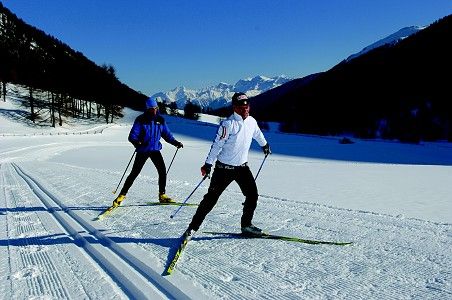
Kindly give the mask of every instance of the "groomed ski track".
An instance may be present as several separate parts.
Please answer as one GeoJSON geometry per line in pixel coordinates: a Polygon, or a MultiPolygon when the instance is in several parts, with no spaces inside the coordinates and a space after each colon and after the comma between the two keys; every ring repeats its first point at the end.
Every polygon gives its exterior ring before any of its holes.
{"type": "MultiPolygon", "coordinates": [[[[109,297],[115,298],[123,293],[125,297],[135,299],[188,299],[190,298],[168,281],[138,257],[110,239],[65,205],[37,180],[26,173],[16,164],[1,164],[3,173],[8,175],[2,176],[4,182],[3,186],[10,188],[4,189],[5,199],[10,199],[5,207],[15,210],[14,203],[11,199],[18,198],[13,193],[20,193],[26,186],[20,182],[21,178],[40,201],[43,206],[42,211],[46,211],[52,215],[56,225],[62,227],[77,248],[79,256],[89,260],[88,264],[92,264],[101,273],[106,272],[102,276],[106,282],[103,284],[110,284],[113,292],[109,297]],[[104,278],[110,276],[110,281],[104,278]]],[[[58,298],[73,298],[75,291],[68,291],[63,277],[55,270],[50,270],[51,276],[39,276],[39,280],[31,280],[27,285],[32,285],[31,290],[35,290],[37,295],[46,294],[58,298]]],[[[54,259],[43,251],[36,251],[36,255],[30,258],[29,263],[41,269],[47,269],[54,264],[54,259]]],[[[26,224],[24,230],[32,228],[33,221],[28,218],[22,222],[26,224]]],[[[100,295],[92,295],[88,288],[83,288],[87,296],[96,298],[100,295]]],[[[39,248],[35,241],[30,243],[39,248]]],[[[10,225],[8,219],[5,226],[10,225]]],[[[38,241],[38,244],[44,245],[46,244],[38,241]]]]}
{"type": "MultiPolygon", "coordinates": [[[[320,160],[274,154],[267,161],[258,183],[260,194],[254,221],[256,225],[271,233],[311,239],[353,241],[353,246],[342,246],[296,244],[282,241],[252,240],[206,236],[202,231],[238,231],[243,199],[238,186],[229,186],[182,255],[172,275],[164,278],[192,299],[447,299],[452,299],[452,223],[444,221],[429,221],[421,214],[413,217],[403,211],[385,213],[370,209],[365,203],[377,203],[385,200],[398,201],[408,197],[429,200],[410,208],[422,212],[426,204],[450,200],[451,164],[445,166],[382,164],[320,160]],[[337,202],[345,199],[364,204],[353,208],[337,202]]],[[[137,286],[117,279],[122,273],[127,279],[136,278],[156,297],[171,298],[128,262],[131,256],[140,259],[160,277],[179,238],[192,218],[196,207],[184,207],[174,220],[168,217],[175,207],[149,206],[147,202],[156,200],[158,181],[155,170],[150,166],[138,177],[121,208],[111,217],[99,222],[92,221],[114,198],[111,191],[116,185],[131,154],[131,146],[125,141],[130,127],[111,126],[101,137],[88,135],[28,137],[3,137],[0,144],[6,150],[0,153],[0,226],[5,229],[0,231],[0,294],[10,299],[130,299],[137,286]],[[109,268],[84,249],[89,245],[100,252],[110,261],[119,263],[120,274],[109,268]],[[43,199],[50,203],[51,209],[47,208],[20,174],[21,170],[36,186],[43,199]],[[58,213],[72,228],[72,235],[54,216],[58,213]],[[90,232],[67,212],[77,216],[95,229],[90,232]],[[126,261],[115,251],[114,246],[126,250],[126,261]]],[[[199,179],[199,164],[211,143],[187,138],[184,149],[180,152],[167,183],[169,194],[177,199],[183,199],[192,191],[199,179]]],[[[401,145],[413,151],[426,151],[428,158],[450,154],[427,146],[415,148],[401,145]]],[[[205,182],[189,201],[197,204],[209,186],[205,182]]],[[[250,165],[255,169],[262,160],[262,152],[250,154],[250,165]]],[[[172,157],[174,149],[166,146],[163,156],[172,157]]],[[[330,148],[337,152],[340,146],[333,143],[330,148]]],[[[385,144],[382,153],[388,153],[385,144]]]]}
{"type": "MultiPolygon", "coordinates": [[[[212,237],[198,232],[186,248],[169,280],[185,292],[183,282],[192,281],[202,285],[200,296],[210,299],[260,299],[270,297],[274,299],[366,299],[446,299],[452,296],[451,247],[451,224],[442,224],[407,218],[336,208],[261,194],[257,214],[260,220],[269,220],[266,227],[275,232],[291,229],[303,233],[303,237],[351,241],[355,243],[346,247],[330,245],[303,245],[280,241],[243,240],[226,237],[212,237]],[[276,221],[272,214],[279,216],[276,221]]],[[[171,221],[168,217],[173,207],[156,208],[137,203],[130,197],[119,212],[92,228],[88,219],[96,217],[101,204],[106,202],[99,191],[93,189],[93,178],[105,186],[119,175],[100,170],[65,166],[64,174],[57,173],[62,164],[35,162],[5,163],[0,167],[8,210],[22,213],[7,215],[11,231],[20,227],[25,237],[30,236],[30,247],[37,247],[36,253],[45,253],[46,239],[41,237],[45,232],[27,232],[35,222],[33,211],[37,210],[42,220],[48,219],[47,214],[60,215],[59,226],[66,228],[69,224],[72,229],[64,232],[70,236],[70,256],[82,249],[85,253],[73,258],[78,264],[85,255],[92,261],[86,266],[99,270],[99,284],[112,286],[112,295],[94,295],[97,283],[90,287],[92,278],[80,283],[85,292],[67,290],[64,279],[57,271],[33,269],[34,262],[24,261],[23,273],[13,272],[13,276],[22,276],[36,285],[28,290],[36,290],[36,296],[44,294],[46,285],[53,295],[58,290],[62,298],[73,298],[78,295],[88,295],[92,298],[133,298],[146,288],[154,295],[171,298],[166,291],[154,287],[154,279],[160,278],[168,259],[178,238],[194,212],[187,207],[176,220],[171,221]],[[157,264],[132,266],[136,257],[143,258],[136,252],[157,258],[157,264]],[[121,251],[122,241],[130,240],[138,245],[131,251],[121,251]],[[40,211],[30,197],[29,185],[43,205],[40,211]],[[143,273],[158,275],[145,278],[140,274],[131,283],[127,281],[132,273],[143,273]],[[100,252],[106,257],[98,259],[87,251],[88,246],[100,252]],[[121,271],[110,267],[107,262],[122,261],[121,271]],[[44,273],[55,274],[56,278],[43,285],[44,273]],[[13,198],[28,200],[13,207],[13,198]],[[96,227],[106,225],[107,237],[96,227]],[[56,190],[75,198],[61,198],[56,190]],[[154,272],[145,268],[156,265],[154,272]],[[121,279],[121,273],[128,275],[121,279]]],[[[230,202],[226,199],[242,198],[240,192],[228,188],[223,199],[209,216],[204,227],[213,230],[238,230],[233,222],[240,219],[240,201],[230,202]]],[[[170,186],[181,195],[192,189],[177,182],[170,182],[170,186]]],[[[156,179],[138,178],[137,187],[157,184],[156,179]]],[[[62,264],[52,257],[56,269],[62,264]]],[[[42,263],[39,268],[49,268],[49,264],[42,263]]],[[[10,251],[21,251],[19,247],[11,247],[10,251]]],[[[24,249],[25,256],[29,256],[30,249],[24,249]]],[[[8,268],[21,269],[12,263],[8,268]]],[[[135,193],[146,195],[146,189],[135,193]]],[[[192,292],[190,298],[196,298],[192,292]]]]}

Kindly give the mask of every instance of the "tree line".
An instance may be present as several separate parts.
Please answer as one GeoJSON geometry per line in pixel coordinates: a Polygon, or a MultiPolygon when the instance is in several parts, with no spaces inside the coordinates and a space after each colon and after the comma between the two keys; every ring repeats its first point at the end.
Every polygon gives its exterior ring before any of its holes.
{"type": "Polygon", "coordinates": [[[45,110],[52,126],[62,123],[62,116],[69,116],[77,118],[103,118],[108,123],[113,121],[115,117],[121,116],[122,107],[126,106],[139,110],[143,109],[146,96],[132,89],[118,80],[114,67],[106,64],[99,66],[87,58],[81,53],[72,49],[66,44],[38,29],[25,23],[0,2],[0,65],[1,97],[5,102],[8,91],[8,83],[22,86],[28,91],[26,95],[20,94],[25,99],[30,112],[29,117],[34,123],[40,115],[41,111],[45,110]]]}

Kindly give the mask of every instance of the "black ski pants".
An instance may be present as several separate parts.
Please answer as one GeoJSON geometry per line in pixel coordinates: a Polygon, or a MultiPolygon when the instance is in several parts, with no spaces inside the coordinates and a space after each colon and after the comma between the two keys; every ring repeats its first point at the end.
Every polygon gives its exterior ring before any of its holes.
{"type": "Polygon", "coordinates": [[[190,229],[198,230],[206,216],[213,208],[217,202],[220,196],[227,187],[232,181],[236,181],[245,197],[245,201],[243,204],[243,213],[241,219],[241,227],[251,226],[255,208],[257,207],[258,194],[257,187],[253,176],[247,164],[243,166],[234,167],[225,165],[217,162],[215,167],[207,194],[205,194],[189,226],[190,229]]]}
{"type": "Polygon", "coordinates": [[[148,158],[150,158],[157,170],[159,178],[158,180],[159,186],[159,193],[165,193],[166,187],[166,169],[164,161],[162,155],[160,151],[154,151],[150,152],[144,153],[137,152],[133,165],[131,172],[128,176],[120,193],[125,196],[132,185],[134,181],[141,171],[144,165],[148,158]]]}

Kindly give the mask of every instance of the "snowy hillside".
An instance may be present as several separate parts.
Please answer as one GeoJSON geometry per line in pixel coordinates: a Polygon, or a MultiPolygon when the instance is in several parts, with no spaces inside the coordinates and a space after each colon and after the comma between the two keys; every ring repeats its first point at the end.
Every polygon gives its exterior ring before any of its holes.
{"type": "Polygon", "coordinates": [[[160,92],[153,95],[150,97],[157,98],[166,103],[175,102],[179,109],[184,109],[187,100],[189,100],[205,109],[209,108],[214,109],[226,106],[230,103],[232,95],[236,92],[244,92],[251,97],[283,84],[291,80],[291,79],[283,75],[270,78],[263,76],[257,76],[253,78],[242,79],[232,85],[227,83],[219,83],[218,85],[205,88],[198,90],[194,90],[183,87],[179,87],[167,92],[160,92]]]}
{"type": "Polygon", "coordinates": [[[389,44],[394,44],[407,37],[427,27],[423,26],[411,26],[409,27],[405,27],[394,33],[364,48],[359,52],[351,55],[346,59],[346,62],[350,60],[366,53],[373,49],[389,44]]]}
{"type": "MultiPolygon", "coordinates": [[[[377,141],[354,140],[354,144],[339,144],[339,138],[284,134],[272,130],[265,133],[273,151],[264,164],[257,181],[260,199],[252,222],[270,233],[316,240],[354,242],[349,246],[315,245],[276,240],[248,239],[226,235],[210,235],[205,231],[238,232],[244,196],[235,182],[227,188],[192,240],[188,244],[171,276],[161,276],[178,244],[179,238],[190,222],[196,207],[183,207],[173,219],[168,218],[176,207],[148,205],[157,199],[158,175],[149,160],[117,212],[101,221],[93,220],[115,197],[113,193],[134,150],[127,138],[133,120],[140,113],[125,109],[126,118],[99,131],[73,125],[60,134],[58,129],[35,127],[23,124],[21,109],[9,101],[0,103],[0,259],[0,296],[9,299],[452,299],[452,145],[448,143],[426,143],[414,145],[377,141]]],[[[200,168],[210,148],[217,125],[166,116],[168,125],[177,139],[184,143],[168,173],[167,194],[184,201],[201,181],[200,168]]],[[[248,161],[254,175],[265,157],[259,146],[254,143],[248,161]]],[[[210,184],[207,179],[187,202],[199,203],[210,184]]],[[[167,166],[175,153],[174,146],[165,143],[162,152],[167,166]]]]}

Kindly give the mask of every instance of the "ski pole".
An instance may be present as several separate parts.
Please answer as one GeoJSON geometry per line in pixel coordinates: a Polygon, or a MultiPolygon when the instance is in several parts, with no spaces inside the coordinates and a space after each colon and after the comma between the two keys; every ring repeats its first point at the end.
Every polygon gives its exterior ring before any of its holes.
{"type": "Polygon", "coordinates": [[[188,200],[192,195],[199,187],[208,176],[209,175],[205,175],[200,182],[196,187],[190,194],[176,210],[170,216],[171,219],[175,216],[188,200]]]}
{"type": "Polygon", "coordinates": [[[175,153],[168,168],[166,172],[167,175],[169,171],[174,160],[179,149],[180,148],[177,148],[175,153]]]}
{"type": "Polygon", "coordinates": [[[259,168],[257,173],[255,177],[255,182],[261,170],[266,159],[268,155],[269,154],[266,154],[260,166],[260,168],[259,168]]]}
{"type": "Polygon", "coordinates": [[[116,193],[118,188],[122,181],[123,177],[124,177],[131,162],[136,153],[136,150],[134,150],[132,157],[131,157],[127,166],[119,182],[117,187],[116,188],[113,192],[114,195],[116,193]]]}

